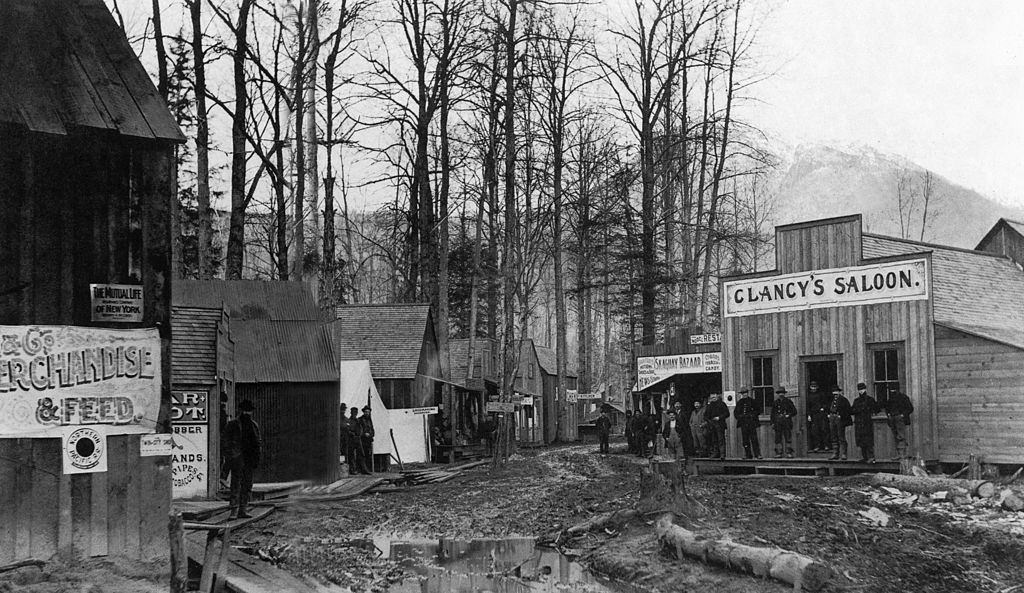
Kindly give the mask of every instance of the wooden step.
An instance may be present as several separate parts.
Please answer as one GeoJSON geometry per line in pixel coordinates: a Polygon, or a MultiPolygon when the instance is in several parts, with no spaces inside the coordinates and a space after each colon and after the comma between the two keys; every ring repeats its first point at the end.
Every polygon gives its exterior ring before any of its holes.
{"type": "Polygon", "coordinates": [[[790,465],[759,465],[754,468],[756,473],[763,474],[800,475],[806,475],[825,476],[829,474],[828,468],[824,466],[790,465]]]}

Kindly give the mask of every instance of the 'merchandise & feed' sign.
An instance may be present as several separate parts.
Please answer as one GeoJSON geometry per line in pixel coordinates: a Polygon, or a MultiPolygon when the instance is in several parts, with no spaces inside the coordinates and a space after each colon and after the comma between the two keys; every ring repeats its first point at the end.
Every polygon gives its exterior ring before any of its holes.
{"type": "Polygon", "coordinates": [[[734,317],[786,311],[927,299],[929,294],[928,261],[924,258],[912,260],[836,269],[818,270],[791,274],[725,282],[723,290],[723,317],[734,317]]]}
{"type": "Polygon", "coordinates": [[[118,330],[70,326],[0,326],[0,438],[61,437],[69,426],[104,425],[105,435],[154,433],[160,402],[161,383],[160,338],[156,329],[118,330]]]}

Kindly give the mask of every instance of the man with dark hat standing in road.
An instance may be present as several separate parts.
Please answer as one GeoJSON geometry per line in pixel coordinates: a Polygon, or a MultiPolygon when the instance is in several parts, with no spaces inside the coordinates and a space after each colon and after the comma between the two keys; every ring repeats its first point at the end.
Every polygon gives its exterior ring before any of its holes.
{"type": "Polygon", "coordinates": [[[797,412],[795,405],[787,396],[787,392],[784,386],[780,386],[775,391],[775,399],[772,406],[771,421],[774,433],[775,451],[775,456],[792,458],[794,456],[792,444],[792,434],[793,422],[792,418],[796,416],[797,412]]]}
{"type": "Polygon", "coordinates": [[[852,424],[852,418],[850,405],[847,399],[842,395],[842,390],[839,386],[835,386],[832,391],[832,398],[828,408],[828,422],[833,452],[831,459],[835,460],[839,459],[847,460],[848,444],[846,436],[846,428],[852,424]]]}
{"type": "Polygon", "coordinates": [[[721,398],[721,394],[713,393],[710,401],[706,409],[705,417],[710,422],[711,436],[709,440],[713,458],[725,459],[726,449],[725,433],[727,424],[726,423],[730,413],[728,408],[721,398]]]}
{"type": "Polygon", "coordinates": [[[599,452],[602,454],[609,454],[609,439],[611,427],[611,421],[608,415],[607,408],[602,408],[601,413],[595,422],[596,427],[599,439],[599,452]]]}
{"type": "Polygon", "coordinates": [[[886,405],[889,425],[891,429],[897,452],[896,460],[906,457],[908,444],[906,435],[907,429],[911,422],[910,415],[914,412],[914,407],[908,396],[904,392],[893,389],[890,393],[886,405]]]}
{"type": "Polygon", "coordinates": [[[230,506],[232,518],[249,518],[247,507],[251,494],[254,472],[259,463],[261,452],[261,437],[259,428],[252,418],[252,413],[255,409],[252,401],[244,400],[239,403],[239,417],[228,422],[224,431],[225,456],[231,475],[230,481],[231,499],[230,506]]]}
{"type": "Polygon", "coordinates": [[[734,415],[741,433],[742,443],[746,459],[762,459],[757,432],[759,424],[759,414],[756,404],[750,396],[749,389],[744,386],[739,391],[740,399],[736,406],[734,415]]]}
{"type": "Polygon", "coordinates": [[[877,403],[867,392],[867,387],[865,383],[861,382],[857,384],[858,396],[854,401],[851,409],[854,419],[856,445],[861,449],[861,462],[875,463],[874,446],[874,426],[872,417],[879,410],[877,403]]]}
{"type": "Polygon", "coordinates": [[[359,427],[363,458],[363,468],[367,474],[375,470],[373,456],[373,441],[375,436],[375,432],[371,416],[371,407],[367,405],[362,408],[363,415],[359,418],[359,427]]]}

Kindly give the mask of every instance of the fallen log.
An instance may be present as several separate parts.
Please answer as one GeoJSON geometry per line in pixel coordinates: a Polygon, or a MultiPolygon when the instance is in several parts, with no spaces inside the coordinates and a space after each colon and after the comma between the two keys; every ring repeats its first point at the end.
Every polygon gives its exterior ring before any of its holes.
{"type": "Polygon", "coordinates": [[[983,480],[970,480],[932,476],[928,477],[882,473],[878,473],[871,477],[871,483],[876,486],[887,486],[910,492],[929,494],[940,491],[947,491],[957,488],[965,489],[973,496],[983,498],[990,498],[996,494],[995,485],[991,482],[983,480]]]}
{"type": "Polygon", "coordinates": [[[662,544],[680,559],[686,556],[760,577],[769,577],[793,585],[796,590],[819,591],[833,579],[834,572],[830,567],[807,556],[777,548],[754,547],[725,540],[711,539],[673,524],[670,515],[664,515],[656,522],[656,531],[662,544]]]}

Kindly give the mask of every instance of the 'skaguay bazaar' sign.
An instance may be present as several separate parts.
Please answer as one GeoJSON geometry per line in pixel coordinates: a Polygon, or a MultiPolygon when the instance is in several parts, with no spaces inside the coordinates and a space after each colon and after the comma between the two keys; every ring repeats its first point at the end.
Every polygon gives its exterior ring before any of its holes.
{"type": "Polygon", "coordinates": [[[713,373],[722,372],[721,352],[710,352],[708,353],[672,355],[666,356],[642,357],[637,358],[637,390],[642,390],[652,385],[677,374],[702,373],[713,373]]]}
{"type": "Polygon", "coordinates": [[[0,326],[0,438],[59,437],[70,427],[88,425],[106,425],[105,435],[154,433],[160,403],[161,375],[159,336],[156,329],[118,330],[69,326],[0,326]]]}
{"type": "Polygon", "coordinates": [[[927,299],[929,294],[928,262],[924,258],[845,268],[809,271],[791,274],[726,282],[723,288],[723,317],[735,317],[785,311],[927,299]]]}

